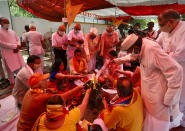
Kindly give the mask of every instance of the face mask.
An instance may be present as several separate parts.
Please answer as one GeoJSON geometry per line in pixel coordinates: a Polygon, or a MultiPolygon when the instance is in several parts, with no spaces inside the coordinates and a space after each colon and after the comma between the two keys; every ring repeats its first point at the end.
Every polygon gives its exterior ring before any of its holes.
{"type": "Polygon", "coordinates": [[[40,68],[40,64],[34,64],[34,69],[36,70],[40,68]]]}
{"type": "Polygon", "coordinates": [[[75,30],[75,33],[79,33],[81,31],[79,30],[75,30]]]}
{"type": "Polygon", "coordinates": [[[6,30],[10,29],[9,28],[9,24],[3,24],[2,28],[6,30]]]}
{"type": "Polygon", "coordinates": [[[58,33],[61,37],[62,35],[63,37],[64,31],[58,31],[58,33]]]}
{"type": "Polygon", "coordinates": [[[96,35],[90,35],[90,37],[92,40],[96,38],[96,35]]]}
{"type": "Polygon", "coordinates": [[[109,35],[107,36],[112,36],[113,33],[111,32],[106,33],[109,35]]]}

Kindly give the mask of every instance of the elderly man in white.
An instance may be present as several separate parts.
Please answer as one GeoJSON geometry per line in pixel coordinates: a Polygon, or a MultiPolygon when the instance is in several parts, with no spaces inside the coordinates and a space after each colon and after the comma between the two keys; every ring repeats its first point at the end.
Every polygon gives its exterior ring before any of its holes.
{"type": "Polygon", "coordinates": [[[19,50],[21,47],[21,43],[19,38],[14,31],[10,30],[9,29],[9,20],[5,18],[1,18],[1,23],[0,21],[1,26],[0,31],[0,49],[2,57],[5,67],[6,70],[8,75],[8,78],[12,87],[13,87],[15,82],[14,77],[14,73],[17,73],[21,68],[21,67],[25,65],[25,63],[22,56],[21,52],[19,50]]]}
{"type": "Polygon", "coordinates": [[[13,89],[12,94],[14,97],[16,101],[16,103],[19,109],[20,108],[21,108],[22,103],[24,96],[29,89],[30,87],[28,81],[29,79],[40,66],[40,62],[41,62],[39,57],[34,55],[30,55],[32,56],[29,56],[27,60],[27,64],[19,71],[15,80],[15,85],[13,89]]]}
{"type": "Polygon", "coordinates": [[[180,21],[180,16],[178,12],[170,9],[171,10],[167,10],[160,14],[159,18],[158,16],[158,20],[160,27],[160,29],[162,32],[157,40],[157,41],[161,46],[165,52],[175,59],[183,68],[183,83],[181,95],[180,104],[180,111],[184,114],[183,118],[181,122],[181,126],[185,127],[185,87],[185,23],[184,21],[180,21]]]}
{"type": "Polygon", "coordinates": [[[29,26],[30,30],[30,31],[26,33],[24,38],[23,41],[24,42],[29,42],[29,51],[30,55],[34,55],[39,56],[41,61],[41,65],[39,69],[36,71],[39,72],[42,74],[43,73],[44,65],[44,61],[43,56],[44,58],[44,52],[45,54],[43,47],[45,46],[44,41],[43,35],[40,32],[36,31],[36,27],[35,25],[31,25],[29,26]]]}
{"type": "Polygon", "coordinates": [[[182,84],[182,68],[176,61],[163,51],[159,45],[154,41],[150,40],[146,38],[142,38],[134,34],[131,34],[123,41],[122,46],[122,50],[132,50],[133,53],[129,54],[125,57],[114,59],[113,62],[121,64],[125,62],[132,61],[138,59],[140,60],[141,76],[141,96],[142,96],[146,111],[146,114],[144,124],[144,131],[169,131],[170,119],[175,120],[179,113],[179,103],[182,84]]]}
{"type": "Polygon", "coordinates": [[[90,30],[90,34],[89,32],[85,37],[84,48],[86,59],[88,63],[88,72],[90,72],[94,70],[95,70],[96,62],[96,57],[97,53],[100,49],[99,39],[98,30],[95,28],[91,28],[90,30]]]}

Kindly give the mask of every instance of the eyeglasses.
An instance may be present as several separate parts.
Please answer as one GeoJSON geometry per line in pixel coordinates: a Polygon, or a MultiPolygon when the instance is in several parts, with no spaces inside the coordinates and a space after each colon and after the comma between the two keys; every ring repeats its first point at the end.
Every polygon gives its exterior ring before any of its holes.
{"type": "MultiPolygon", "coordinates": [[[[161,27],[163,27],[166,23],[170,21],[174,21],[174,19],[168,19],[170,20],[166,20],[161,24],[158,25],[161,27]]],[[[161,18],[158,18],[158,21],[161,21],[161,18]]]]}

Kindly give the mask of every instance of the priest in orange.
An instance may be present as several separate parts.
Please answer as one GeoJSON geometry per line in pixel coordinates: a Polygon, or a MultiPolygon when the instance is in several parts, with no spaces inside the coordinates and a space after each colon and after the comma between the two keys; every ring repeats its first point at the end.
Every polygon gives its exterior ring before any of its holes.
{"type": "Polygon", "coordinates": [[[76,49],[74,53],[74,57],[70,60],[69,64],[70,68],[70,73],[73,74],[86,74],[88,71],[88,69],[86,61],[83,57],[82,59],[82,53],[80,49],[76,49]]]}

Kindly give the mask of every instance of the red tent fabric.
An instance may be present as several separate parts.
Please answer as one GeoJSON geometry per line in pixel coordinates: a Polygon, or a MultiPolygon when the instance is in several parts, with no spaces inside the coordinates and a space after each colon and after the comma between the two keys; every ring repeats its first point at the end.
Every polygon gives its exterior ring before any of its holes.
{"type": "Polygon", "coordinates": [[[180,14],[184,14],[185,12],[185,4],[180,5],[180,4],[175,3],[173,4],[160,5],[146,6],[140,6],[124,7],[118,7],[125,12],[130,15],[137,16],[155,15],[158,15],[165,10],[169,9],[173,9],[177,10],[180,14]]]}
{"type": "MultiPolygon", "coordinates": [[[[62,17],[64,16],[64,0],[17,0],[17,4],[24,9],[38,17],[52,21],[58,21],[58,22],[62,21],[62,17]]],[[[113,7],[115,6],[103,0],[71,0],[72,4],[71,2],[72,5],[77,5],[83,3],[84,5],[81,10],[82,11],[89,10],[94,9],[92,10],[107,8],[113,7]]]]}

